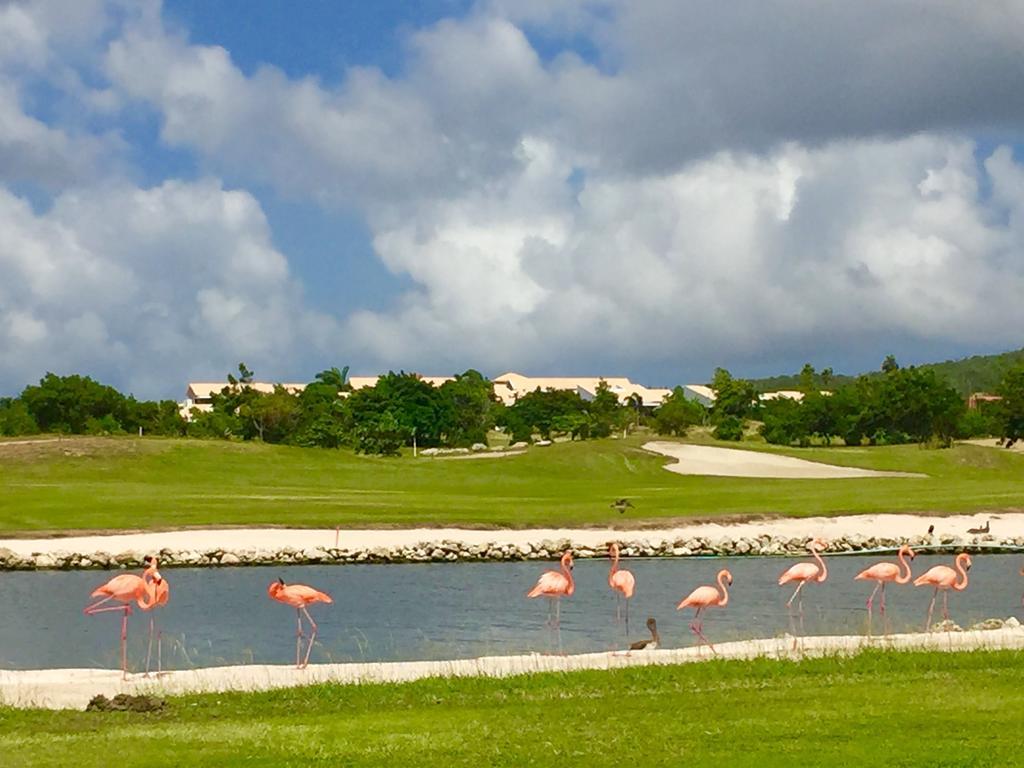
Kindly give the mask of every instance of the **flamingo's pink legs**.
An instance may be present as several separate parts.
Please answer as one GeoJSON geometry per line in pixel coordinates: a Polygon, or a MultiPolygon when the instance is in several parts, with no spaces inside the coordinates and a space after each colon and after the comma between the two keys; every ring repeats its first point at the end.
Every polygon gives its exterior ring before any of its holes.
{"type": "Polygon", "coordinates": [[[872,635],[872,610],[874,598],[879,591],[881,591],[880,606],[880,612],[883,618],[883,632],[885,632],[885,590],[886,582],[878,580],[874,589],[867,600],[866,604],[868,613],[868,634],[872,635]]]}
{"type": "MultiPolygon", "coordinates": [[[[794,599],[798,599],[798,610],[800,629],[800,634],[804,634],[804,615],[803,611],[801,590],[807,581],[800,581],[792,596],[786,603],[787,609],[791,608],[794,599]]],[[[791,628],[796,636],[796,628],[793,622],[793,613],[790,611],[791,628]]],[[[796,646],[795,639],[794,641],[794,649],[796,646]]]]}
{"type": "Polygon", "coordinates": [[[545,625],[554,630],[556,634],[558,653],[562,653],[562,645],[560,627],[560,596],[557,595],[548,597],[548,620],[545,625]],[[554,615],[552,619],[552,612],[554,615]]]}
{"type": "Polygon", "coordinates": [[[151,615],[147,655],[145,676],[149,677],[151,661],[154,633],[157,638],[157,677],[162,676],[162,632],[156,624],[155,619],[155,615],[151,615]]]}
{"type": "Polygon", "coordinates": [[[297,623],[296,646],[296,668],[301,668],[301,641],[304,636],[301,621],[301,609],[297,608],[297,623]]]}
{"type": "Polygon", "coordinates": [[[700,639],[701,643],[698,643],[698,653],[702,642],[711,649],[712,653],[717,654],[713,644],[710,643],[704,635],[702,631],[703,624],[701,618],[701,614],[703,610],[703,606],[696,608],[696,610],[693,623],[691,623],[690,628],[698,637],[700,639]]]}
{"type": "Polygon", "coordinates": [[[938,587],[935,587],[932,598],[929,605],[926,621],[925,628],[925,632],[930,631],[932,615],[939,589],[938,587]]]}
{"type": "Polygon", "coordinates": [[[100,607],[112,598],[108,597],[86,607],[83,612],[87,615],[93,615],[104,612],[122,612],[122,623],[120,639],[120,644],[123,679],[127,681],[127,666],[126,649],[127,627],[128,616],[131,614],[131,606],[127,604],[119,606],[114,606],[100,607]]]}
{"type": "Polygon", "coordinates": [[[311,617],[306,608],[302,606],[301,610],[311,625],[312,631],[306,653],[301,668],[307,668],[312,646],[314,644],[318,628],[316,622],[311,617]]]}

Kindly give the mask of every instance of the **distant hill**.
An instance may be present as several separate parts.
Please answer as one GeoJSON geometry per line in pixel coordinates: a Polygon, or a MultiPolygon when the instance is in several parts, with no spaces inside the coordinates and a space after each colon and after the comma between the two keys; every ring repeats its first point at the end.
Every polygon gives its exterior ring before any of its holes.
{"type": "MultiPolygon", "coordinates": [[[[999,383],[1010,368],[1024,362],[1024,348],[1018,350],[992,355],[977,356],[961,359],[920,365],[919,368],[935,370],[936,374],[945,379],[959,392],[965,396],[973,392],[984,391],[991,392],[999,383]]],[[[764,392],[798,388],[800,380],[799,373],[784,375],[750,380],[757,389],[764,392]]],[[[854,381],[855,376],[837,374],[833,376],[827,387],[833,388],[854,381]]],[[[816,379],[820,387],[826,388],[819,375],[816,379]]],[[[867,375],[880,375],[880,371],[872,371],[867,375]]]]}

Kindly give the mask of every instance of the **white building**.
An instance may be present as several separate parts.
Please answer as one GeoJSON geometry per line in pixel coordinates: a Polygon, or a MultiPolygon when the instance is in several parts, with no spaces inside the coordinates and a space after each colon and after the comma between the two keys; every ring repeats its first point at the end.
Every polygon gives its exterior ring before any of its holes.
{"type": "MultiPolygon", "coordinates": [[[[507,405],[512,405],[519,397],[536,390],[573,390],[584,400],[589,401],[595,398],[600,381],[606,382],[621,404],[627,405],[632,404],[634,395],[639,397],[643,407],[657,407],[671,393],[671,389],[646,387],[632,382],[626,377],[529,377],[513,372],[508,372],[492,380],[495,397],[507,405]]],[[[212,410],[213,396],[229,385],[226,381],[216,382],[188,382],[184,403],[178,404],[184,419],[189,420],[193,408],[205,413],[212,410]]],[[[380,376],[352,376],[347,379],[353,391],[376,385],[380,376]]],[[[260,392],[271,394],[274,390],[275,384],[268,382],[251,382],[247,385],[260,392]]],[[[433,386],[438,387],[454,378],[442,376],[417,376],[433,386]]],[[[302,392],[307,384],[300,383],[283,383],[284,388],[295,394],[302,392]]]]}
{"type": "Polygon", "coordinates": [[[546,391],[564,390],[575,391],[585,400],[590,401],[595,397],[602,380],[616,396],[621,404],[626,405],[631,403],[634,395],[638,396],[644,407],[657,407],[672,391],[665,388],[651,388],[631,382],[627,377],[530,377],[514,372],[508,372],[492,379],[496,397],[508,406],[524,395],[537,390],[546,391]]]}

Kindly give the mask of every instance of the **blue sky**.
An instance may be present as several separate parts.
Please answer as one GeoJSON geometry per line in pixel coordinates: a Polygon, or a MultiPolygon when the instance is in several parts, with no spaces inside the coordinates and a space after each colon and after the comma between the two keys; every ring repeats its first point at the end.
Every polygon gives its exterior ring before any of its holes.
{"type": "Polygon", "coordinates": [[[873,369],[890,352],[907,364],[1021,347],[1024,322],[1024,171],[1021,148],[1024,13],[1016,1],[972,7],[950,0],[922,6],[897,0],[830,6],[785,2],[714,4],[668,0],[436,0],[432,2],[9,0],[0,7],[0,253],[0,393],[14,393],[47,371],[84,372],[145,397],[180,397],[185,381],[221,377],[242,359],[263,378],[300,381],[333,364],[364,374],[399,368],[437,375],[461,371],[626,375],[652,385],[707,381],[716,365],[750,377],[797,370],[805,361],[847,373],[873,369]]]}

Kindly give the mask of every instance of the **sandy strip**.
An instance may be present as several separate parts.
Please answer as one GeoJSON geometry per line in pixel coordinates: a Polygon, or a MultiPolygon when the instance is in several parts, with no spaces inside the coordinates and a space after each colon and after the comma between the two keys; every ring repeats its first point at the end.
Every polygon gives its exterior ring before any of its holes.
{"type": "MultiPolygon", "coordinates": [[[[692,648],[635,652],[609,652],[562,656],[536,654],[442,661],[391,662],[311,665],[306,671],[287,666],[246,665],[168,672],[158,679],[134,675],[124,682],[119,671],[94,669],[56,669],[0,672],[0,702],[8,706],[56,709],[83,708],[94,695],[101,694],[111,697],[119,693],[165,695],[230,691],[253,691],[330,682],[349,684],[410,681],[431,677],[457,677],[476,676],[503,677],[528,673],[618,669],[626,667],[688,663],[710,659],[709,651],[692,648]]],[[[942,651],[1024,649],[1024,627],[984,631],[946,632],[892,635],[886,638],[858,636],[817,636],[798,639],[795,651],[793,637],[717,643],[718,659],[793,658],[853,653],[869,648],[942,651]]]]}
{"type": "Polygon", "coordinates": [[[832,479],[878,477],[927,477],[923,474],[891,471],[879,471],[832,465],[786,456],[746,450],[684,444],[660,441],[652,441],[641,446],[646,450],[676,459],[677,463],[668,465],[664,469],[683,475],[725,476],[732,477],[790,479],[832,479]]]}
{"type": "MultiPolygon", "coordinates": [[[[936,537],[947,534],[970,538],[967,530],[991,520],[991,535],[997,538],[1024,536],[1024,512],[1005,512],[996,514],[980,513],[971,515],[929,516],[906,514],[878,514],[831,517],[777,518],[740,522],[699,522],[657,529],[616,529],[612,528],[488,530],[448,528],[381,529],[341,529],[338,546],[351,550],[411,546],[424,542],[457,541],[467,545],[495,543],[517,545],[532,544],[548,539],[568,539],[578,546],[599,547],[610,541],[672,541],[696,537],[716,539],[766,535],[795,538],[851,536],[909,538],[925,534],[929,525],[934,523],[936,537]]],[[[35,539],[0,539],[0,549],[9,549],[22,556],[38,553],[71,552],[157,552],[162,549],[197,551],[334,547],[335,529],[254,529],[207,529],[35,539]]]]}

